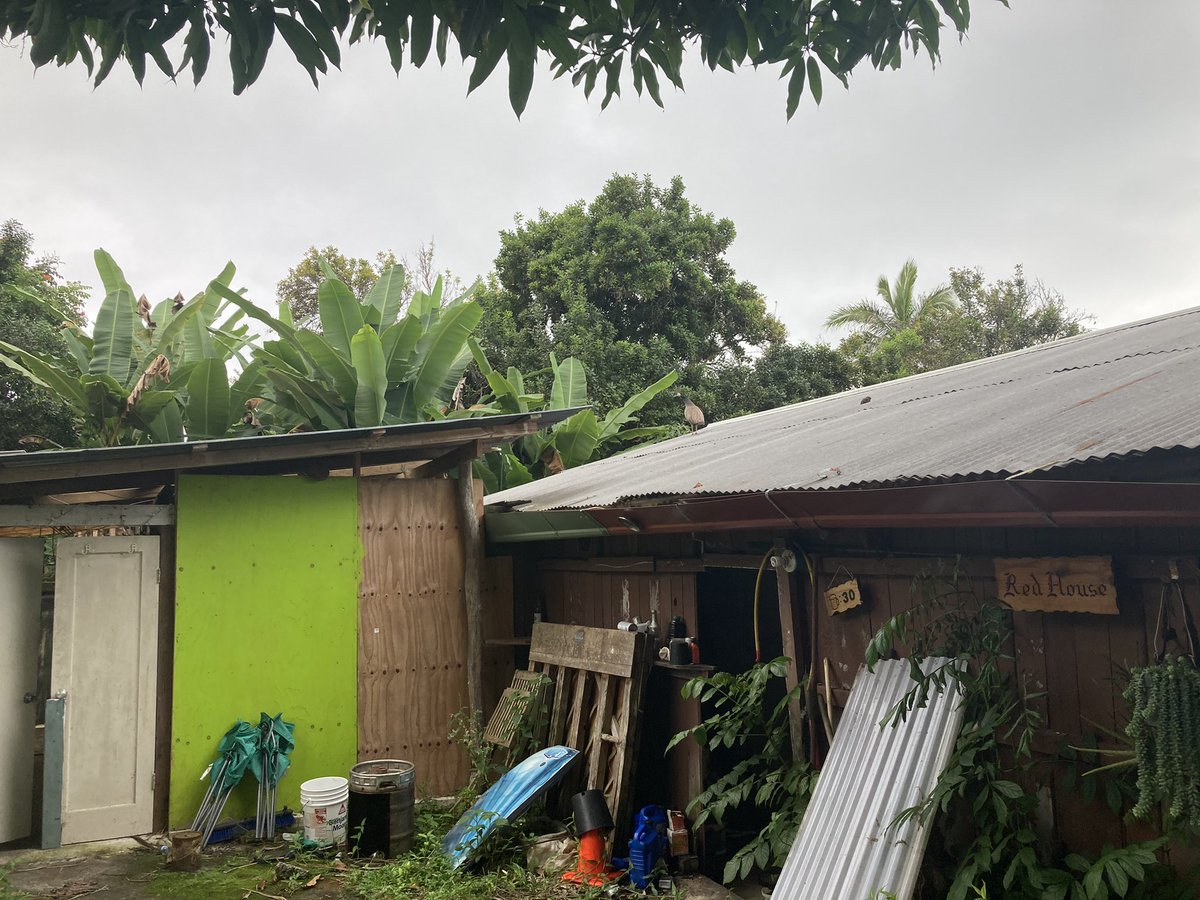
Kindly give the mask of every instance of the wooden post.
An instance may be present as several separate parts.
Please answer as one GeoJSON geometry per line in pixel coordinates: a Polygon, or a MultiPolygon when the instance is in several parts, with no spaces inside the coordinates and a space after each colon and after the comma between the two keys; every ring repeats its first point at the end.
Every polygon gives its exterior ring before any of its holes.
{"type": "Polygon", "coordinates": [[[483,714],[483,693],[482,676],[483,654],[481,587],[482,538],[475,497],[473,474],[473,459],[459,464],[457,493],[464,553],[464,595],[467,629],[467,669],[468,691],[471,713],[480,722],[483,714]]]}
{"type": "MultiPolygon", "coordinates": [[[[781,563],[784,552],[784,547],[778,547],[774,557],[783,652],[790,660],[786,677],[786,688],[791,693],[800,683],[800,677],[803,649],[800,645],[800,638],[804,634],[797,608],[797,598],[803,596],[796,582],[798,571],[787,572],[781,563]]],[[[794,759],[803,756],[804,710],[801,698],[795,698],[789,704],[789,725],[794,759]]]]}

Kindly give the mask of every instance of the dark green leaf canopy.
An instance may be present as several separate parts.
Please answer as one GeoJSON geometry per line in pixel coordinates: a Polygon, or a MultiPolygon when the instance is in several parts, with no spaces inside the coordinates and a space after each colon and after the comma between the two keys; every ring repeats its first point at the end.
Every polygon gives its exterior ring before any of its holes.
{"type": "Polygon", "coordinates": [[[471,90],[489,77],[503,56],[507,59],[510,102],[518,116],[524,110],[533,84],[536,61],[548,58],[556,77],[568,74],[590,96],[599,79],[604,86],[603,106],[620,93],[624,78],[661,105],[660,80],[682,87],[681,67],[685,49],[697,49],[705,65],[731,70],[743,66],[775,66],[789,79],[787,113],[793,115],[806,83],[815,102],[821,102],[822,69],[846,85],[850,73],[865,60],[875,69],[898,68],[905,51],[938,59],[941,29],[950,28],[961,37],[970,23],[970,0],[591,0],[245,0],[94,0],[85,4],[59,0],[0,0],[0,38],[30,39],[29,55],[35,66],[81,61],[99,84],[122,58],[141,83],[149,60],[171,78],[188,68],[197,84],[206,72],[215,40],[221,53],[227,49],[235,94],[259,78],[276,35],[314,81],[341,63],[340,44],[371,38],[384,40],[397,72],[406,58],[418,68],[434,53],[444,65],[452,36],[464,61],[472,60],[471,90]]]}

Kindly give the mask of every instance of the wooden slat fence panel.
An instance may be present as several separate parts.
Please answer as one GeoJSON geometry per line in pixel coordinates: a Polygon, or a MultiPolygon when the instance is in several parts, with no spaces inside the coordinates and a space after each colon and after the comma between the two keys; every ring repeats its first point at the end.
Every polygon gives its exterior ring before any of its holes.
{"type": "Polygon", "coordinates": [[[360,480],[360,528],[364,552],[359,615],[359,759],[402,758],[415,763],[418,790],[428,795],[448,795],[468,780],[469,764],[465,753],[449,739],[451,716],[468,706],[466,671],[466,626],[463,596],[463,550],[458,525],[453,482],[445,479],[385,479],[360,480]]]}

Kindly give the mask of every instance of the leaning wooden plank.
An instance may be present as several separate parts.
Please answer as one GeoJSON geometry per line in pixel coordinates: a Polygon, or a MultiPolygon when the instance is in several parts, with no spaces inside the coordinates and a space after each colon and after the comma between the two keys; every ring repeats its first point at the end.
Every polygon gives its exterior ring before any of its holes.
{"type": "Polygon", "coordinates": [[[552,668],[548,666],[545,671],[547,675],[553,678],[554,684],[554,694],[547,739],[550,744],[561,744],[565,732],[568,701],[569,671],[559,665],[552,668]]]}
{"type": "MultiPolygon", "coordinates": [[[[963,708],[952,680],[944,692],[932,693],[925,708],[913,709],[898,727],[879,726],[888,711],[913,687],[907,659],[879,662],[873,674],[861,667],[813,796],[786,861],[775,892],[779,897],[831,900],[857,900],[882,894],[901,900],[911,899],[930,831],[913,816],[897,827],[889,827],[899,813],[927,797],[947,764],[962,725],[963,708]]],[[[926,672],[950,662],[944,658],[930,658],[921,664],[926,672]]]]}
{"type": "Polygon", "coordinates": [[[606,773],[604,763],[606,757],[603,738],[610,724],[612,697],[610,693],[610,682],[612,677],[606,674],[597,675],[598,682],[590,733],[585,751],[588,767],[587,788],[592,789],[604,789],[603,779],[606,773]]]}
{"type": "Polygon", "coordinates": [[[624,838],[623,828],[632,821],[632,803],[637,754],[640,741],[642,702],[649,663],[644,635],[637,633],[630,676],[624,683],[620,702],[614,715],[611,735],[603,735],[605,741],[612,741],[608,778],[612,784],[610,801],[617,823],[618,834],[624,838]]]}
{"type": "Polygon", "coordinates": [[[534,626],[529,657],[531,663],[542,662],[622,677],[630,677],[633,670],[634,648],[638,634],[608,629],[546,623],[539,623],[534,626]]]}

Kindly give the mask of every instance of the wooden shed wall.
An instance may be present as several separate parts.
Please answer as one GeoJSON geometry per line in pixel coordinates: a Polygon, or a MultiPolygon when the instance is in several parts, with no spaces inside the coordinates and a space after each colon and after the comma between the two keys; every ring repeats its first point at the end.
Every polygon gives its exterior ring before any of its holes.
{"type": "Polygon", "coordinates": [[[470,773],[466,753],[449,738],[451,716],[468,706],[466,666],[466,619],[463,591],[464,555],[456,511],[455,482],[444,479],[360,479],[360,529],[363,547],[363,567],[359,601],[358,759],[401,758],[414,762],[418,790],[424,795],[445,796],[464,786],[470,773]]]}
{"type": "MultiPolygon", "coordinates": [[[[1030,690],[1047,692],[1040,702],[1046,725],[1036,744],[1040,752],[1052,755],[1064,742],[1077,743],[1090,734],[1103,746],[1115,745],[1100,729],[1122,730],[1129,714],[1119,692],[1124,670],[1145,663],[1153,654],[1153,635],[1162,589],[1169,581],[1168,560],[1178,561],[1181,588],[1194,617],[1200,620],[1200,531],[1193,529],[888,529],[808,533],[731,532],[689,536],[645,536],[546,543],[514,548],[518,627],[540,595],[554,620],[612,626],[624,582],[630,583],[631,596],[642,597],[649,574],[618,575],[604,569],[605,562],[696,570],[713,565],[744,564],[779,539],[804,548],[817,560],[819,591],[829,586],[841,566],[858,576],[865,605],[830,619],[821,607],[818,619],[818,672],[829,658],[836,706],[843,704],[871,637],[887,618],[913,606],[913,576],[938,564],[951,565],[957,557],[980,596],[995,592],[992,560],[996,557],[1031,556],[1112,555],[1118,593],[1119,615],[1013,613],[1013,653],[1020,675],[1028,678],[1030,690]]],[[[1077,785],[1069,788],[1065,768],[1058,768],[1050,813],[1057,835],[1071,848],[1095,853],[1105,844],[1148,837],[1145,825],[1127,825],[1109,811],[1101,792],[1094,801],[1085,801],[1077,785]]],[[[692,572],[683,572],[687,601],[695,608],[695,580],[692,572]]],[[[807,612],[809,590],[800,593],[807,612]]]]}

